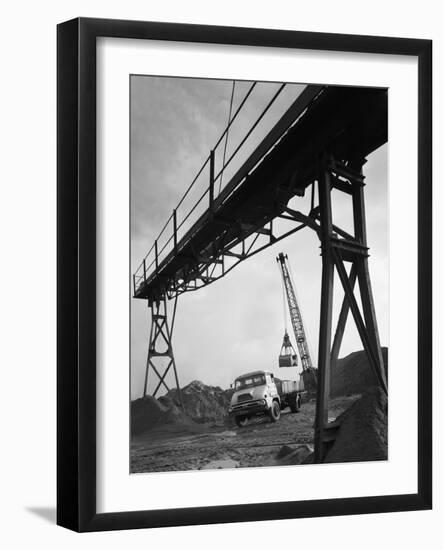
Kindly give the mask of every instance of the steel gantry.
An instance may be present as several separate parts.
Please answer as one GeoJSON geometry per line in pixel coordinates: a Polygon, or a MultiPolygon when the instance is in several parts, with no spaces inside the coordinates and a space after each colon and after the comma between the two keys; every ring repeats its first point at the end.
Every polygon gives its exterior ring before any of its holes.
{"type": "MultiPolygon", "coordinates": [[[[381,388],[388,392],[380,345],[368,266],[363,166],[368,155],[387,141],[387,90],[380,89],[319,86],[307,86],[219,192],[215,193],[215,187],[232,156],[216,175],[215,159],[221,138],[211,151],[195,179],[179,203],[179,207],[203,170],[207,169],[208,183],[194,207],[178,219],[180,212],[176,208],[133,277],[134,297],[148,300],[152,318],[146,374],[145,394],[147,390],[147,373],[152,368],[159,378],[154,394],[165,384],[165,377],[172,368],[179,393],[178,380],[167,316],[166,300],[213,283],[246,259],[303,228],[311,228],[318,235],[321,245],[322,271],[315,432],[315,461],[322,462],[335,435],[336,425],[328,424],[328,408],[331,366],[337,359],[348,315],[351,311],[371,367],[381,388]],[[334,223],[331,204],[332,189],[352,198],[353,234],[348,233],[334,223]],[[335,334],[332,340],[332,314],[335,271],[344,290],[344,297],[335,334]],[[309,187],[311,191],[310,210],[306,214],[287,205],[293,198],[304,196],[309,187]],[[163,355],[170,359],[163,373],[153,366],[153,359],[160,356],[155,345],[162,338],[168,349],[163,355]],[[206,202],[205,206],[193,224],[186,226],[189,216],[206,202]],[[281,230],[278,218],[292,223],[289,229],[281,230]],[[356,298],[355,289],[357,281],[360,293],[361,309],[356,298]],[[167,241],[160,249],[159,237],[167,241]]],[[[238,114],[237,110],[222,137],[238,114]]]]}

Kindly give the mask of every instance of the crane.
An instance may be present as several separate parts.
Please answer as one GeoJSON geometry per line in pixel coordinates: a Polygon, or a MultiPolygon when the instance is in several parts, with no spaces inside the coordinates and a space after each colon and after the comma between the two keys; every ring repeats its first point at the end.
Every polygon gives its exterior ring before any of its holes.
{"type": "MultiPolygon", "coordinates": [[[[302,370],[302,376],[305,383],[305,387],[308,391],[316,388],[317,382],[316,369],[313,367],[307,339],[305,330],[292,279],[288,260],[288,256],[283,253],[278,253],[277,262],[279,263],[282,277],[284,295],[286,295],[289,313],[299,353],[302,370]]],[[[297,366],[297,358],[291,343],[286,328],[279,359],[279,367],[286,367],[297,366]]],[[[284,310],[285,318],[286,323],[286,313],[284,310]]]]}

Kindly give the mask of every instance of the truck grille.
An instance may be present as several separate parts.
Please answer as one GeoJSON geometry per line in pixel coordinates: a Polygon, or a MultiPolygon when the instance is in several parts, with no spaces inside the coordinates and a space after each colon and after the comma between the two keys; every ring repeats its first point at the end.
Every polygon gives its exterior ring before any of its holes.
{"type": "Polygon", "coordinates": [[[249,401],[241,403],[231,406],[230,410],[231,410],[232,413],[241,412],[247,412],[247,411],[255,408],[259,405],[263,405],[261,400],[255,400],[253,401],[249,401]]]}
{"type": "Polygon", "coordinates": [[[250,393],[246,393],[244,394],[240,394],[237,398],[237,402],[239,403],[251,400],[252,399],[252,395],[250,393]]]}

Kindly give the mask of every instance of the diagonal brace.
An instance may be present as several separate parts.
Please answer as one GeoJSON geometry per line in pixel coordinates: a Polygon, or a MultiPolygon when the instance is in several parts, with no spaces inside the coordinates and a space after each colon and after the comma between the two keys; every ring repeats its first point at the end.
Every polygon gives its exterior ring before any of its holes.
{"type": "Polygon", "coordinates": [[[333,247],[332,254],[336,268],[344,290],[358,330],[372,369],[381,388],[387,395],[387,386],[381,371],[383,365],[379,365],[377,361],[362,317],[348,277],[343,261],[339,256],[336,250],[333,247]]]}

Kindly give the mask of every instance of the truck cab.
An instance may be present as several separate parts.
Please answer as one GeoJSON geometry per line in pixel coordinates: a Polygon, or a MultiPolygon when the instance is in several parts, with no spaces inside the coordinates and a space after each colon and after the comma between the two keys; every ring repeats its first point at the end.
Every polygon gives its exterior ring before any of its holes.
{"type": "Polygon", "coordinates": [[[228,411],[229,416],[234,418],[238,426],[243,426],[251,416],[269,415],[273,421],[279,420],[280,412],[280,396],[275,382],[273,372],[261,370],[248,373],[241,376],[236,379],[233,385],[234,391],[228,411]]]}
{"type": "Polygon", "coordinates": [[[300,412],[301,402],[301,395],[304,391],[303,378],[296,381],[276,379],[271,371],[259,370],[242,375],[235,379],[233,386],[234,391],[228,411],[228,415],[235,420],[236,424],[240,427],[244,426],[249,419],[255,416],[268,416],[272,422],[276,422],[280,417],[280,413],[284,408],[289,407],[292,413],[300,412]]]}

